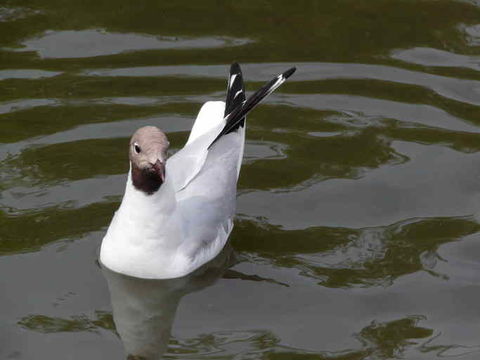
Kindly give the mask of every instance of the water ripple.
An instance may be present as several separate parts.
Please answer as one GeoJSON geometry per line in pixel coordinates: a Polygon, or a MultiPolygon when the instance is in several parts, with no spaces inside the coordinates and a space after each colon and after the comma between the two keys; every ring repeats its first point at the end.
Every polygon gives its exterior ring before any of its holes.
{"type": "Polygon", "coordinates": [[[13,79],[38,79],[57,76],[61,74],[61,72],[47,71],[43,70],[31,69],[16,69],[14,70],[0,70],[0,80],[13,79]]]}
{"type": "Polygon", "coordinates": [[[448,51],[431,48],[419,47],[402,50],[396,50],[391,53],[391,57],[402,61],[426,66],[447,67],[462,67],[471,69],[476,71],[480,71],[479,57],[477,56],[456,54],[448,51]]]}
{"type": "MultiPolygon", "coordinates": [[[[309,81],[333,79],[367,79],[385,81],[396,83],[420,86],[431,90],[444,97],[469,104],[480,105],[480,82],[476,80],[467,80],[444,76],[436,75],[418,71],[407,70],[393,66],[347,63],[296,62],[298,70],[291,82],[309,81]]],[[[133,76],[137,77],[144,76],[186,76],[224,78],[226,65],[183,65],[179,66],[160,66],[112,69],[93,69],[84,71],[83,74],[87,76],[103,76],[107,77],[122,76],[133,76]]],[[[293,64],[287,63],[274,63],[248,64],[242,65],[249,78],[258,81],[265,81],[271,78],[273,74],[281,72],[293,64]]]]}
{"type": "Polygon", "coordinates": [[[214,48],[232,46],[242,46],[252,41],[250,40],[225,37],[199,37],[195,38],[160,36],[146,35],[131,33],[114,33],[99,29],[94,29],[90,30],[82,30],[46,31],[43,35],[22,41],[23,48],[9,49],[15,51],[36,51],[41,58],[77,58],[101,56],[116,54],[128,51],[134,51],[156,49],[168,50],[185,49],[197,49],[214,48]]]}

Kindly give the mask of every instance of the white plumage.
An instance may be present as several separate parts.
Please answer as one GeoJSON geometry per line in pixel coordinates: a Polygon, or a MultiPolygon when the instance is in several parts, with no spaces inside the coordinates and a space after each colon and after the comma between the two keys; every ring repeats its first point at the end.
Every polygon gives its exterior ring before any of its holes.
{"type": "MultiPolygon", "coordinates": [[[[236,187],[242,161],[245,138],[244,116],[262,99],[282,83],[293,73],[292,69],[273,80],[245,101],[242,76],[238,64],[233,64],[227,94],[227,114],[224,102],[208,102],[203,105],[195,122],[186,145],[166,162],[165,180],[156,191],[147,193],[138,189],[132,180],[132,162],[122,203],[113,218],[101,245],[100,258],[101,262],[113,271],[137,277],[161,279],[180,277],[188,274],[215,257],[223,248],[233,227],[233,218],[235,213],[236,187]]],[[[160,154],[159,159],[164,162],[160,154]]]]}

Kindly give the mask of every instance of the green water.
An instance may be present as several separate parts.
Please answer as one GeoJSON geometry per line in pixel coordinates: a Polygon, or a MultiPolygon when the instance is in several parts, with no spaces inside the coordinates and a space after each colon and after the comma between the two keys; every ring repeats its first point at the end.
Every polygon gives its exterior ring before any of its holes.
{"type": "Polygon", "coordinates": [[[169,359],[223,359],[328,360],[480,358],[480,226],[475,219],[480,206],[480,7],[478,0],[451,1],[377,0],[301,1],[117,1],[2,0],[0,10],[0,359],[123,359],[129,354],[154,359],[162,353],[169,359]],[[248,118],[245,159],[239,183],[238,214],[229,249],[212,265],[187,278],[157,283],[121,277],[101,269],[97,261],[99,244],[122,195],[126,176],[128,139],[136,128],[152,123],[167,131],[174,151],[183,145],[202,102],[224,98],[228,65],[235,60],[242,64],[248,93],[290,66],[297,66],[297,73],[248,118]]]}

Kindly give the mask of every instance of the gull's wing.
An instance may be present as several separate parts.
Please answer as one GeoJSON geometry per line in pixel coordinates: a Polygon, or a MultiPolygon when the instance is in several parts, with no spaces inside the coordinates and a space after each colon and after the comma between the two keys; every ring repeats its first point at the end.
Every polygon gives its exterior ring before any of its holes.
{"type": "MultiPolygon", "coordinates": [[[[185,188],[190,181],[196,176],[204,165],[209,152],[208,147],[219,134],[226,124],[225,118],[234,110],[245,102],[245,93],[242,73],[239,65],[235,63],[231,65],[227,88],[226,103],[222,102],[207,102],[202,107],[193,126],[185,147],[180,151],[169,159],[167,163],[167,170],[174,179],[173,183],[177,192],[185,188]]],[[[238,124],[237,129],[240,127],[244,128],[245,120],[245,115],[238,124]]],[[[238,169],[237,176],[241,163],[241,155],[237,162],[238,169]]],[[[243,156],[243,141],[241,147],[241,153],[243,156]]]]}
{"type": "Polygon", "coordinates": [[[184,147],[168,159],[166,166],[166,176],[171,180],[176,192],[180,191],[185,188],[200,171],[205,163],[208,153],[208,146],[222,129],[225,125],[223,115],[226,103],[218,101],[219,102],[208,102],[203,105],[199,113],[187,143],[184,147]]]}
{"type": "MultiPolygon", "coordinates": [[[[193,126],[187,142],[187,145],[191,143],[206,133],[215,133],[217,136],[220,131],[216,129],[220,126],[223,129],[226,123],[225,118],[234,110],[245,102],[245,93],[242,73],[238,62],[231,65],[227,88],[227,94],[225,104],[221,102],[207,102],[202,108],[193,126]],[[221,117],[221,113],[223,113],[223,117],[221,117]]],[[[244,126],[245,120],[244,116],[239,123],[239,126],[244,126]]]]}
{"type": "Polygon", "coordinates": [[[207,102],[201,109],[193,127],[189,138],[185,147],[170,158],[167,162],[167,178],[170,177],[173,185],[177,192],[183,190],[201,171],[209,154],[217,143],[230,141],[232,146],[240,146],[239,157],[235,160],[237,176],[241,162],[241,158],[243,154],[245,122],[246,115],[262,100],[280,86],[296,69],[292,68],[276,77],[261,88],[246,100],[242,75],[239,64],[235,63],[231,66],[227,92],[226,105],[222,102],[207,102]],[[241,135],[242,141],[232,141],[232,136],[226,136],[233,133],[241,135]]]}

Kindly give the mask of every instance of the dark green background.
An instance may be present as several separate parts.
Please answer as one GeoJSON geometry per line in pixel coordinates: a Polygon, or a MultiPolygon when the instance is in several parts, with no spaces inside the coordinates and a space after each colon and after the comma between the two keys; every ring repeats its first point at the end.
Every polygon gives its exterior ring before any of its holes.
{"type": "Polygon", "coordinates": [[[296,64],[297,73],[249,117],[245,159],[239,183],[238,216],[231,240],[238,262],[213,285],[185,296],[179,305],[166,357],[181,359],[432,359],[463,355],[460,359],[477,359],[480,355],[480,227],[474,217],[480,206],[480,3],[476,1],[353,0],[323,1],[208,1],[45,0],[41,1],[0,1],[0,359],[118,359],[124,357],[121,341],[115,333],[107,284],[96,261],[99,244],[122,194],[128,165],[126,148],[130,134],[141,125],[154,124],[167,131],[174,150],[182,146],[201,103],[210,99],[223,100],[229,63],[241,62],[249,93],[281,71],[296,64]]]}

